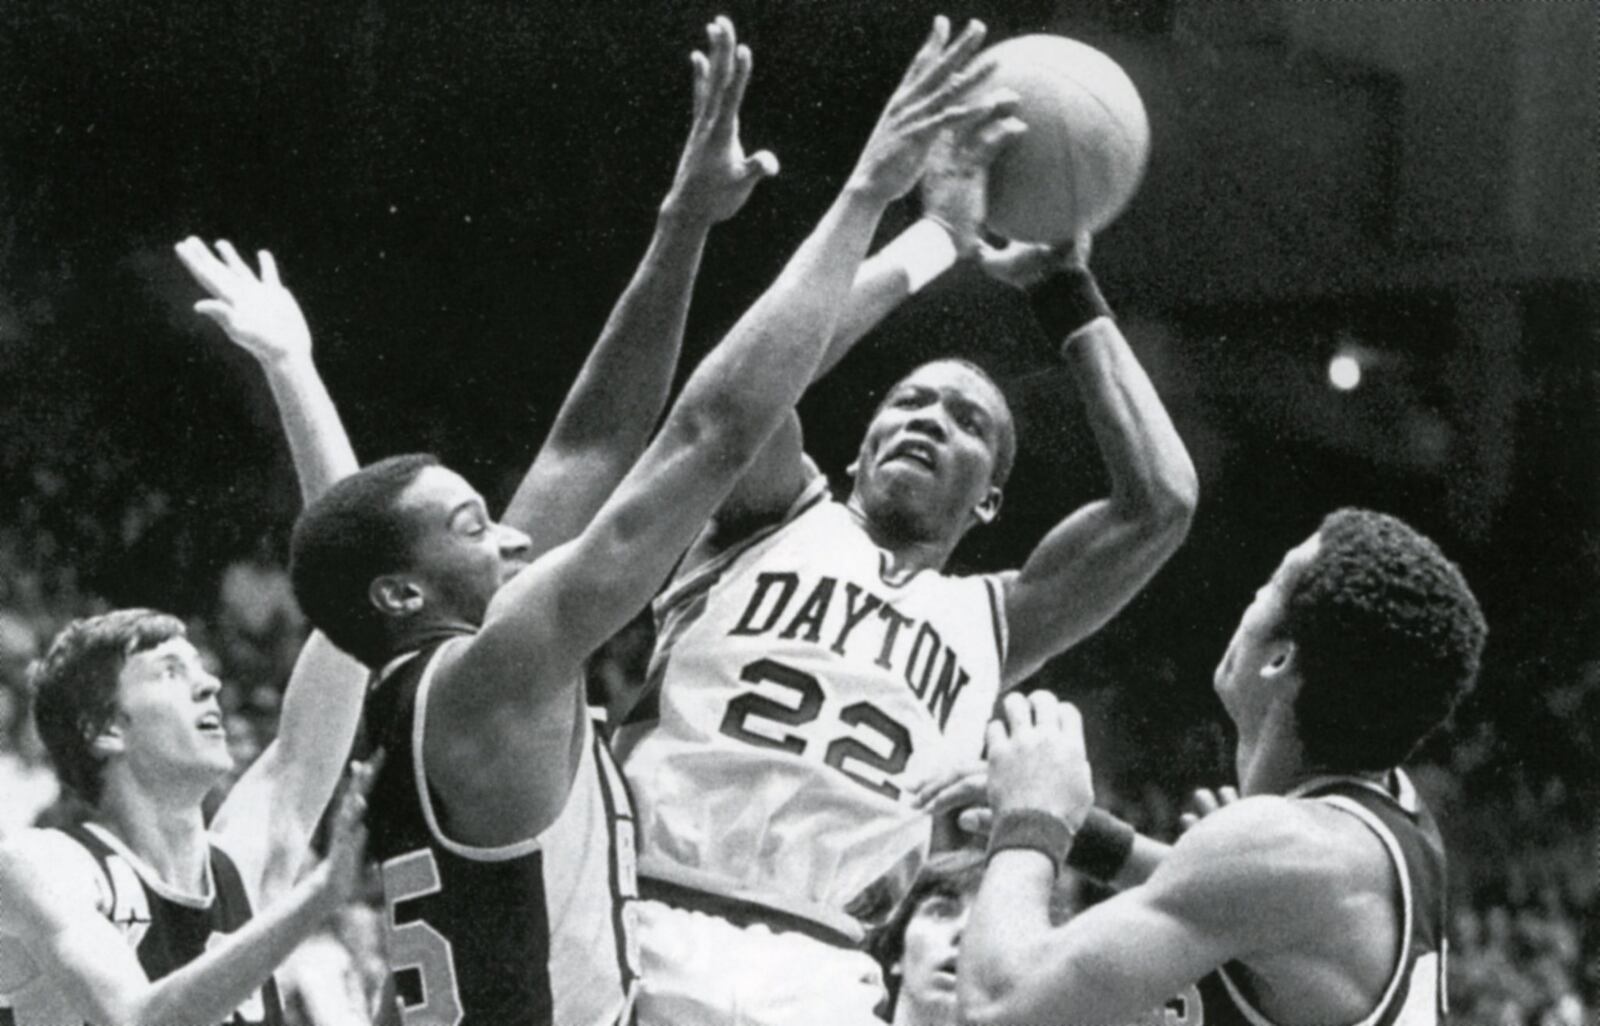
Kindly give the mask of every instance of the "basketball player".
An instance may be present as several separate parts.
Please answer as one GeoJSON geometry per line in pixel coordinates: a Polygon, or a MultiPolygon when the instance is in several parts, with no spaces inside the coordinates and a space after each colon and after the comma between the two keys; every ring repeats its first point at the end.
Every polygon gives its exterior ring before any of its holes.
{"type": "Polygon", "coordinates": [[[1147,879],[1053,930],[1046,919],[1046,902],[1059,864],[1095,864],[1100,878],[1126,883],[1131,831],[1090,827],[1092,789],[1077,712],[1045,693],[1005,698],[1004,720],[988,728],[989,794],[994,813],[989,863],[964,941],[959,982],[964,1012],[973,1023],[1117,1023],[1159,1008],[1154,1020],[1171,1024],[1321,1026],[1332,1023],[1414,1026],[1445,1021],[1445,864],[1438,832],[1398,763],[1443,719],[1474,680],[1487,627],[1463,577],[1433,543],[1391,516],[1349,509],[1330,514],[1311,537],[1290,551],[1246,611],[1215,674],[1215,689],[1239,733],[1235,759],[1241,797],[1198,820],[1156,861],[1147,879]]]}
{"type": "Polygon", "coordinates": [[[894,1026],[957,1026],[960,1021],[956,991],[956,972],[961,937],[984,870],[982,852],[966,849],[931,856],[888,921],[868,935],[868,950],[883,968],[889,991],[888,1021],[894,1026]]]}
{"type": "MultiPolygon", "coordinates": [[[[18,1026],[187,1023],[276,1024],[284,1021],[271,971],[349,897],[359,879],[365,834],[359,820],[369,779],[363,768],[340,811],[329,858],[296,884],[314,831],[337,783],[359,719],[363,674],[320,635],[307,642],[286,688],[277,738],[232,788],[208,830],[201,802],[234,769],[216,696],[220,688],[176,618],[148,610],[126,609],[76,621],[61,631],[34,672],[38,729],[63,780],[94,810],[88,822],[67,829],[27,831],[0,850],[0,1022],[18,1026]]],[[[297,305],[278,282],[271,256],[263,252],[258,280],[227,243],[219,243],[225,264],[192,238],[179,246],[180,257],[214,297],[196,305],[260,360],[277,397],[303,490],[309,499],[356,466],[354,456],[311,360],[310,339],[297,305]]]]}
{"type": "Polygon", "coordinates": [[[941,18],[866,145],[848,185],[776,281],[692,375],[658,434],[619,485],[611,469],[626,465],[648,434],[666,392],[687,296],[702,240],[711,224],[735,213],[769,165],[742,155],[735,119],[751,63],[725,18],[710,28],[711,55],[696,60],[696,122],[650,254],[597,347],[503,523],[493,521],[472,486],[425,455],[393,457],[343,481],[304,514],[293,537],[295,590],[312,621],[379,673],[369,703],[370,723],[390,757],[374,791],[374,847],[383,863],[389,953],[407,1024],[606,1024],[628,1017],[635,973],[629,935],[635,871],[628,797],[583,704],[582,665],[591,653],[644,606],[815,373],[874,230],[888,204],[914,186],[933,140],[944,125],[990,117],[998,99],[965,100],[974,78],[961,73],[982,35],[973,30],[953,44],[941,18]]]}
{"type": "Polygon", "coordinates": [[[928,844],[929,817],[910,802],[915,785],[977,755],[997,694],[1105,623],[1148,581],[1185,536],[1197,489],[1191,463],[1153,388],[1100,299],[1077,248],[1065,254],[1022,244],[993,251],[979,245],[986,166],[1021,125],[992,122],[950,135],[929,170],[925,204],[938,221],[923,220],[919,277],[879,291],[879,316],[962,253],[973,253],[998,279],[1026,288],[1082,395],[1111,479],[1111,494],[1074,512],[1051,531],[1020,570],[981,576],[947,576],[942,569],[968,530],[995,520],[1016,447],[1011,413],[997,385],[976,365],[952,358],[921,366],[891,389],[869,424],[851,471],[855,484],[846,502],[836,502],[802,449],[798,418],[790,417],[702,535],[656,606],[659,638],[650,673],[656,693],[637,706],[618,742],[640,815],[642,940],[646,981],[642,1018],[653,1023],[866,1023],[882,994],[876,967],[858,948],[859,928],[845,912],[853,898],[889,871],[913,873],[928,844]]]}

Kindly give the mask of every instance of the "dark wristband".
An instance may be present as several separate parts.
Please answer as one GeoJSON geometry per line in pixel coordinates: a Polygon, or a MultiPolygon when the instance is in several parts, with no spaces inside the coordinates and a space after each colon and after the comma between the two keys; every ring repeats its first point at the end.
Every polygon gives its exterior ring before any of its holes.
{"type": "Polygon", "coordinates": [[[1091,809],[1079,830],[1064,862],[1067,866],[1100,882],[1109,883],[1118,875],[1130,856],[1134,845],[1135,831],[1129,824],[1097,807],[1091,809]]]}
{"type": "Polygon", "coordinates": [[[1074,832],[1066,821],[1045,811],[1033,809],[1021,809],[1002,813],[996,819],[991,830],[986,858],[991,859],[1002,850],[1021,849],[1036,851],[1050,859],[1053,868],[1058,872],[1073,844],[1074,832]]]}
{"type": "Polygon", "coordinates": [[[1053,275],[1029,290],[1030,305],[1040,326],[1053,342],[1059,343],[1098,317],[1112,317],[1112,311],[1101,294],[1092,274],[1086,268],[1072,268],[1053,275]]]}

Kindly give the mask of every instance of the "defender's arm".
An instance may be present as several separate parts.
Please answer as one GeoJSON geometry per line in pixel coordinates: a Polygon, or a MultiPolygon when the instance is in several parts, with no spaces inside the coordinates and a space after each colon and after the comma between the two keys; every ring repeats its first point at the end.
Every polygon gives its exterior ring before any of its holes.
{"type": "Polygon", "coordinates": [[[642,451],[664,407],[678,359],[691,294],[711,227],[736,215],[761,180],[777,173],[777,159],[767,150],[746,157],[739,136],[738,115],[753,63],[749,49],[737,44],[733,23],[721,16],[708,29],[710,56],[694,52],[694,120],[671,188],[661,207],[650,246],[563,404],[547,438],[501,520],[529,535],[534,557],[578,535],[642,451]]]}

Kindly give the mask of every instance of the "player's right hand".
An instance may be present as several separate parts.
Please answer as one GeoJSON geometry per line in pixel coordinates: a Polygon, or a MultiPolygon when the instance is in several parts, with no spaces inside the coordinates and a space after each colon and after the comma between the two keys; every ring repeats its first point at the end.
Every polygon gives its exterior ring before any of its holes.
{"type": "Polygon", "coordinates": [[[176,254],[198,283],[214,298],[196,302],[195,311],[219,324],[231,340],[267,364],[310,358],[312,337],[304,317],[293,295],[281,284],[272,254],[263,249],[257,254],[261,269],[259,278],[227,240],[215,243],[220,260],[205,243],[192,236],[175,245],[176,254]]]}
{"type": "Polygon", "coordinates": [[[1221,808],[1238,801],[1239,796],[1235,787],[1225,785],[1214,790],[1209,788],[1197,788],[1191,795],[1187,804],[1187,809],[1179,816],[1179,830],[1180,834],[1188,831],[1202,819],[1221,808]]]}
{"type": "Polygon", "coordinates": [[[986,736],[989,805],[997,819],[1012,811],[1035,810],[1049,813],[1078,827],[1093,804],[1094,794],[1079,712],[1046,690],[1025,696],[1013,690],[1002,701],[1002,716],[990,722],[986,736]]]}
{"type": "Polygon", "coordinates": [[[999,89],[974,98],[974,90],[993,72],[993,62],[972,66],[972,58],[981,46],[987,29],[981,22],[971,20],[954,43],[949,43],[949,21],[942,16],[936,18],[933,30],[909,66],[867,142],[849,181],[858,192],[886,204],[910,192],[922,175],[928,155],[941,130],[948,128],[962,130],[973,120],[987,120],[994,112],[1018,102],[1014,91],[999,89]]]}
{"type": "Polygon", "coordinates": [[[663,208],[713,225],[737,214],[761,180],[778,174],[778,159],[767,149],[746,157],[739,134],[739,111],[752,68],[752,56],[748,47],[738,44],[732,22],[723,15],[707,26],[710,55],[697,51],[692,54],[694,120],[674,180],[663,208]]]}
{"type": "Polygon", "coordinates": [[[1086,232],[1071,242],[1057,245],[1011,241],[997,247],[981,240],[977,247],[978,262],[983,271],[992,278],[1020,289],[1026,289],[1040,283],[1053,274],[1073,268],[1087,268],[1089,254],[1092,246],[1092,237],[1086,232]]]}

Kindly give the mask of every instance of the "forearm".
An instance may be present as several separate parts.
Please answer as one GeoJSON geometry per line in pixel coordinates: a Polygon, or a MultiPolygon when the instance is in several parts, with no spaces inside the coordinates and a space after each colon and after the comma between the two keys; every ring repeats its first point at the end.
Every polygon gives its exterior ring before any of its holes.
{"type": "Polygon", "coordinates": [[[709,354],[688,382],[674,412],[688,418],[716,420],[718,429],[735,439],[753,431],[755,438],[737,444],[751,456],[817,374],[846,298],[885,203],[856,188],[846,188],[768,290],[734,326],[725,340],[709,354]]]}
{"type": "Polygon", "coordinates": [[[157,981],[123,1014],[110,1021],[134,1023],[224,1022],[267,981],[273,971],[328,914],[321,876],[314,876],[294,889],[284,900],[267,907],[196,960],[157,981]]]}
{"type": "MultiPolygon", "coordinates": [[[[701,261],[710,224],[668,205],[663,206],[647,252],[616,306],[558,413],[542,449],[540,458],[583,456],[590,464],[603,459],[612,471],[604,487],[595,489],[599,503],[642,451],[666,403],[679,357],[692,289],[701,261]]],[[[536,461],[508,508],[505,519],[516,526],[535,516],[541,489],[540,461],[536,461]]]]}
{"type": "MultiPolygon", "coordinates": [[[[351,751],[363,708],[368,674],[362,665],[335,647],[322,633],[313,633],[301,650],[284,695],[273,755],[279,762],[280,796],[279,811],[297,815],[306,843],[333,794],[351,751]]],[[[307,843],[298,844],[297,864],[310,852],[307,843]]]]}
{"type": "Polygon", "coordinates": [[[340,479],[355,472],[359,465],[344,427],[331,398],[311,359],[307,357],[262,362],[285,432],[304,501],[309,504],[340,479]]]}
{"type": "Polygon", "coordinates": [[[1013,1016],[1017,1008],[1026,1006],[1027,974],[1040,960],[1034,956],[1051,929],[1048,910],[1057,873],[1047,857],[1038,851],[1015,849],[996,852],[989,861],[962,938],[958,983],[964,1023],[1023,1022],[1013,1016]]]}
{"type": "Polygon", "coordinates": [[[1197,500],[1198,484],[1188,453],[1153,385],[1115,323],[1102,316],[1081,327],[1063,344],[1063,354],[1084,403],[1094,436],[1113,484],[1111,500],[1116,512],[1129,517],[1186,524],[1197,500]]]}
{"type": "Polygon", "coordinates": [[[924,217],[861,264],[817,375],[825,375],[862,339],[917,290],[953,265],[957,256],[956,247],[946,228],[924,217]]]}

